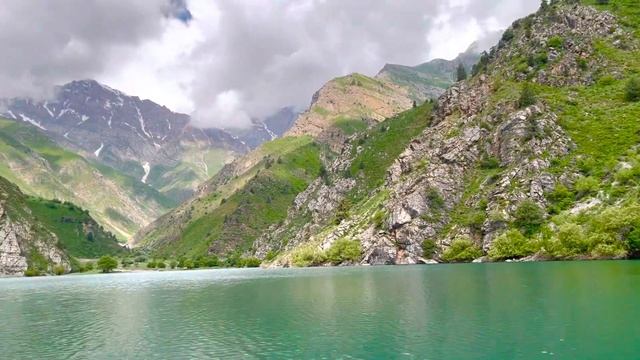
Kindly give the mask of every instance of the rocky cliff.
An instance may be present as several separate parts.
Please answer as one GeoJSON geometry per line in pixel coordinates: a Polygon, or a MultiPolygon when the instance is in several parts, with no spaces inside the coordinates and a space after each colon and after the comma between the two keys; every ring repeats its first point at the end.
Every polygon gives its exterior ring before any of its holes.
{"type": "Polygon", "coordinates": [[[484,256],[495,260],[531,256],[538,258],[615,257],[635,254],[638,246],[629,231],[639,225],[636,218],[627,218],[620,224],[601,225],[613,213],[625,211],[621,206],[633,201],[625,193],[630,191],[614,179],[616,173],[634,165],[615,163],[628,151],[635,153],[636,135],[622,146],[608,136],[597,138],[599,127],[632,126],[630,121],[602,111],[614,104],[624,108],[624,114],[638,114],[638,106],[620,96],[607,96],[607,87],[623,86],[637,67],[638,37],[626,25],[635,14],[632,5],[617,8],[619,16],[571,1],[543,6],[539,12],[517,22],[506,32],[499,44],[481,58],[471,79],[451,86],[434,105],[428,127],[409,142],[403,152],[388,166],[383,181],[376,188],[364,189],[367,169],[363,154],[385,135],[379,132],[395,127],[397,119],[351,139],[353,151],[347,150],[332,164],[330,181],[318,180],[297,198],[284,223],[272,228],[257,241],[254,250],[259,257],[273,258],[267,254],[279,253],[273,264],[281,265],[322,263],[327,260],[323,255],[341,238],[358,243],[362,253],[361,262],[372,264],[407,264],[436,261],[469,261],[484,256]],[[599,148],[616,146],[610,165],[597,164],[592,149],[597,142],[599,148]],[[580,239],[590,231],[599,232],[588,240],[580,239]],[[593,103],[594,93],[604,98],[593,103]]]}

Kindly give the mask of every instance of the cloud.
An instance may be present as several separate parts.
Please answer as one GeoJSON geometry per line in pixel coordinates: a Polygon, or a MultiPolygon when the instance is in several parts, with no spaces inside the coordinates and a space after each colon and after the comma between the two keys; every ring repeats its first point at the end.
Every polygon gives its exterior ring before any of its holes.
{"type": "Polygon", "coordinates": [[[474,41],[487,44],[514,20],[535,10],[540,2],[536,0],[302,0],[292,2],[265,0],[240,1],[236,0],[150,0],[130,2],[115,0],[67,0],[62,2],[5,0],[0,11],[0,46],[7,51],[0,58],[0,97],[43,93],[53,85],[78,78],[95,78],[125,92],[154,100],[175,110],[191,113],[199,126],[242,127],[250,123],[250,118],[266,116],[285,106],[306,107],[314,91],[331,78],[353,72],[374,75],[385,63],[418,64],[435,57],[452,58],[474,41]]]}

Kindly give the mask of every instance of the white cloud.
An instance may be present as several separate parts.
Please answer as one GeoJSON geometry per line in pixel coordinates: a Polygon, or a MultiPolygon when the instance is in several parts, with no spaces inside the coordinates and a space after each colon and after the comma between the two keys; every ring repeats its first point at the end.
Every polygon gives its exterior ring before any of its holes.
{"type": "Polygon", "coordinates": [[[386,63],[415,65],[436,57],[453,58],[473,41],[487,39],[519,17],[536,10],[539,0],[448,0],[303,0],[295,2],[264,0],[243,1],[231,0],[188,0],[187,4],[193,17],[188,24],[166,16],[168,0],[125,2],[114,0],[91,1],[71,0],[62,2],[6,0],[0,10],[0,46],[8,50],[0,59],[0,81],[4,83],[0,96],[19,96],[43,93],[53,85],[79,78],[94,78],[130,94],[151,99],[175,110],[193,114],[199,126],[246,127],[251,117],[262,117],[288,105],[305,107],[314,91],[331,78],[353,72],[373,75],[386,63]]]}

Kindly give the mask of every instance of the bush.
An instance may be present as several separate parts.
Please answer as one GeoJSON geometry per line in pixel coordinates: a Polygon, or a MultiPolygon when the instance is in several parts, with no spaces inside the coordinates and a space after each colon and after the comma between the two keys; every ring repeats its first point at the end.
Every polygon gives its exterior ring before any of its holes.
{"type": "Polygon", "coordinates": [[[361,257],[361,249],[360,242],[356,240],[340,239],[334,242],[331,247],[327,250],[326,254],[327,258],[333,265],[337,265],[346,262],[358,262],[361,257]]]}
{"type": "Polygon", "coordinates": [[[575,185],[575,189],[579,198],[590,195],[594,194],[598,191],[599,187],[599,182],[596,178],[592,177],[581,177],[576,181],[575,185]]]}
{"type": "Polygon", "coordinates": [[[188,269],[193,269],[194,267],[194,262],[190,259],[185,259],[183,263],[183,268],[188,269]]]}
{"type": "Polygon", "coordinates": [[[430,239],[424,239],[421,245],[423,252],[423,257],[426,258],[433,258],[437,249],[437,246],[434,240],[430,239]]]}
{"type": "Polygon", "coordinates": [[[92,271],[94,268],[94,263],[92,262],[88,262],[84,264],[83,269],[86,271],[92,271]]]}
{"type": "Polygon", "coordinates": [[[156,262],[152,260],[153,261],[149,261],[146,266],[148,267],[146,268],[153,269],[157,267],[157,263],[156,262]]]}
{"type": "Polygon", "coordinates": [[[581,226],[574,223],[569,223],[560,225],[557,236],[557,239],[561,247],[556,253],[562,257],[570,257],[578,254],[582,254],[586,253],[589,247],[589,243],[586,238],[581,226]]]}
{"type": "Polygon", "coordinates": [[[481,257],[483,253],[481,249],[467,238],[459,238],[454,240],[450,247],[444,252],[442,256],[442,260],[446,262],[469,262],[477,258],[481,257]]]}
{"type": "Polygon", "coordinates": [[[57,265],[53,267],[53,273],[58,276],[61,275],[65,274],[66,270],[63,265],[57,265]]]}
{"type": "Polygon", "coordinates": [[[160,269],[162,269],[166,268],[166,265],[164,261],[160,261],[156,263],[156,267],[160,269]]]}
{"type": "Polygon", "coordinates": [[[265,256],[265,261],[270,262],[275,259],[278,255],[278,252],[273,250],[270,250],[265,256]]]}
{"type": "Polygon", "coordinates": [[[484,169],[496,169],[500,167],[500,161],[497,157],[493,156],[485,156],[482,160],[480,164],[481,168],[484,169]]]}
{"type": "Polygon", "coordinates": [[[548,41],[548,46],[553,48],[557,49],[561,48],[564,43],[564,40],[559,36],[552,36],[548,41]]]}
{"type": "Polygon", "coordinates": [[[640,101],[640,78],[634,77],[629,80],[626,86],[625,93],[625,99],[630,102],[635,102],[640,101]]]}
{"type": "Polygon", "coordinates": [[[537,100],[536,99],[535,93],[531,86],[530,87],[529,83],[525,83],[522,88],[520,96],[518,103],[519,108],[524,108],[535,104],[537,100]]]}
{"type": "Polygon", "coordinates": [[[553,191],[547,194],[547,199],[549,202],[549,209],[552,214],[557,214],[564,210],[569,208],[575,200],[575,195],[567,187],[562,184],[557,184],[553,191]]]}
{"type": "Polygon", "coordinates": [[[544,214],[542,209],[536,203],[528,199],[521,202],[514,214],[514,220],[513,224],[526,236],[530,236],[539,231],[540,228],[544,221],[544,214]]]}
{"type": "Polygon", "coordinates": [[[178,264],[177,261],[173,260],[171,260],[169,264],[169,266],[171,269],[175,269],[176,268],[178,264]]]}
{"type": "Polygon", "coordinates": [[[29,277],[40,276],[41,274],[41,273],[38,269],[33,267],[30,267],[26,269],[24,273],[24,276],[29,277]]]}
{"type": "Polygon", "coordinates": [[[108,273],[114,270],[118,265],[118,261],[114,258],[110,256],[105,255],[100,258],[97,263],[97,268],[99,269],[104,273],[108,273]]]}
{"type": "Polygon", "coordinates": [[[326,255],[321,251],[312,246],[306,246],[295,251],[292,255],[292,262],[294,266],[299,267],[318,266],[326,261],[326,255]]]}
{"type": "Polygon", "coordinates": [[[125,268],[129,266],[134,264],[134,261],[128,258],[125,258],[121,260],[122,267],[125,268]]]}
{"type": "Polygon", "coordinates": [[[527,256],[535,252],[531,243],[521,232],[516,229],[512,229],[501,235],[494,240],[491,248],[488,253],[489,257],[493,260],[515,259],[527,256]]]}
{"type": "Polygon", "coordinates": [[[255,257],[246,257],[248,258],[244,258],[241,260],[243,267],[252,268],[259,267],[261,264],[261,260],[255,257]]]}

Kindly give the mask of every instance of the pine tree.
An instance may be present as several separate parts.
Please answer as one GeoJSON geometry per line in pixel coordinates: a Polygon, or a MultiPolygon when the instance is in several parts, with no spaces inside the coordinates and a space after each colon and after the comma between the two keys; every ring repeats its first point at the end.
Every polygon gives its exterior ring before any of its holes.
{"type": "Polygon", "coordinates": [[[459,63],[457,68],[457,72],[456,81],[462,81],[466,79],[467,77],[467,73],[465,68],[463,64],[461,63],[459,63]]]}

